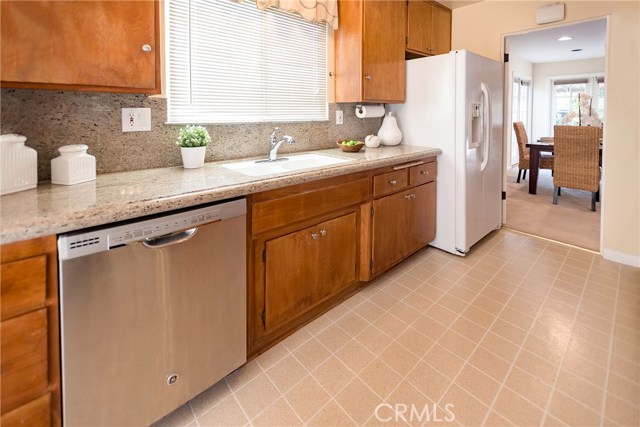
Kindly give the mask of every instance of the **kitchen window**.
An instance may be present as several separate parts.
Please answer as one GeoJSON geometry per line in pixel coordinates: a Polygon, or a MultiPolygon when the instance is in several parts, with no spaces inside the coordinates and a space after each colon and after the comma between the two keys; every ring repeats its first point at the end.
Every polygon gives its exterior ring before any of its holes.
{"type": "Polygon", "coordinates": [[[254,1],[210,0],[168,0],[166,10],[168,106],[168,123],[216,123],[294,121],[328,121],[327,84],[327,25],[307,22],[297,15],[270,8],[264,11],[258,10],[254,1]]]}

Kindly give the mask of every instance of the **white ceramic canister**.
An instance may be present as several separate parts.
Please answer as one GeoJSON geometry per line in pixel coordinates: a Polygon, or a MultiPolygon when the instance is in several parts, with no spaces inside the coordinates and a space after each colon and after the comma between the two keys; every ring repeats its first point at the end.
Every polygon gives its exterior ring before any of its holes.
{"type": "Polygon", "coordinates": [[[374,135],[368,135],[365,139],[365,143],[366,147],[371,148],[376,148],[380,146],[380,139],[378,136],[374,135]]]}
{"type": "Polygon", "coordinates": [[[87,154],[88,146],[83,144],[76,144],[63,146],[58,149],[60,156],[51,160],[51,182],[54,184],[71,185],[94,180],[96,179],[96,161],[94,156],[87,154]]]}
{"type": "Polygon", "coordinates": [[[398,128],[396,119],[391,111],[384,117],[382,125],[379,130],[377,136],[380,138],[382,145],[388,146],[392,146],[397,145],[401,142],[402,138],[402,134],[399,128],[398,128]]]}
{"type": "Polygon", "coordinates": [[[1,178],[0,187],[0,195],[8,194],[37,187],[37,153],[35,149],[25,146],[26,137],[21,135],[13,134],[0,135],[1,178]]]}

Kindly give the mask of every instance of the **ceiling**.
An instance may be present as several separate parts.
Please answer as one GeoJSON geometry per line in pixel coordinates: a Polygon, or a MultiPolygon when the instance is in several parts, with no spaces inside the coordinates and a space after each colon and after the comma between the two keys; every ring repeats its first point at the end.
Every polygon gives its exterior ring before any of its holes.
{"type": "Polygon", "coordinates": [[[605,53],[606,29],[606,19],[562,26],[557,26],[516,35],[508,36],[509,53],[524,59],[532,63],[542,63],[568,61],[604,57],[605,53]],[[561,42],[556,39],[562,36],[572,36],[572,40],[561,42]],[[581,52],[572,52],[571,50],[581,48],[581,52]]]}

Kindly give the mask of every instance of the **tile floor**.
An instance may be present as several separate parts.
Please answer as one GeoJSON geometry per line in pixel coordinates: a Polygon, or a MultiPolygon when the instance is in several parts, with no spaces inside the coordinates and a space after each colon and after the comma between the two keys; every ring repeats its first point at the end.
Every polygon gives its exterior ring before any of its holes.
{"type": "Polygon", "coordinates": [[[546,425],[590,426],[613,425],[638,426],[640,422],[640,363],[639,359],[640,301],[640,270],[605,261],[596,254],[501,229],[484,239],[463,259],[431,248],[423,250],[359,293],[300,330],[163,419],[155,426],[201,426],[229,425],[284,426],[442,425],[453,426],[513,426],[546,425]]]}

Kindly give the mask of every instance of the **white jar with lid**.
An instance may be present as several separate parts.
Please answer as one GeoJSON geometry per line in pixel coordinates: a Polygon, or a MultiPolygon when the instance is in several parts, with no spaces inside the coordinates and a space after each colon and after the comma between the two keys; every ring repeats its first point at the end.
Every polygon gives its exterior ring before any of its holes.
{"type": "Polygon", "coordinates": [[[96,179],[96,162],[94,156],[87,154],[88,146],[83,144],[61,146],[58,150],[61,155],[51,160],[51,182],[54,184],[71,185],[94,180],[96,179]]]}
{"type": "Polygon", "coordinates": [[[0,195],[8,194],[37,187],[37,153],[35,149],[25,146],[26,137],[18,134],[8,134],[0,136],[1,179],[0,184],[0,195]]]}

